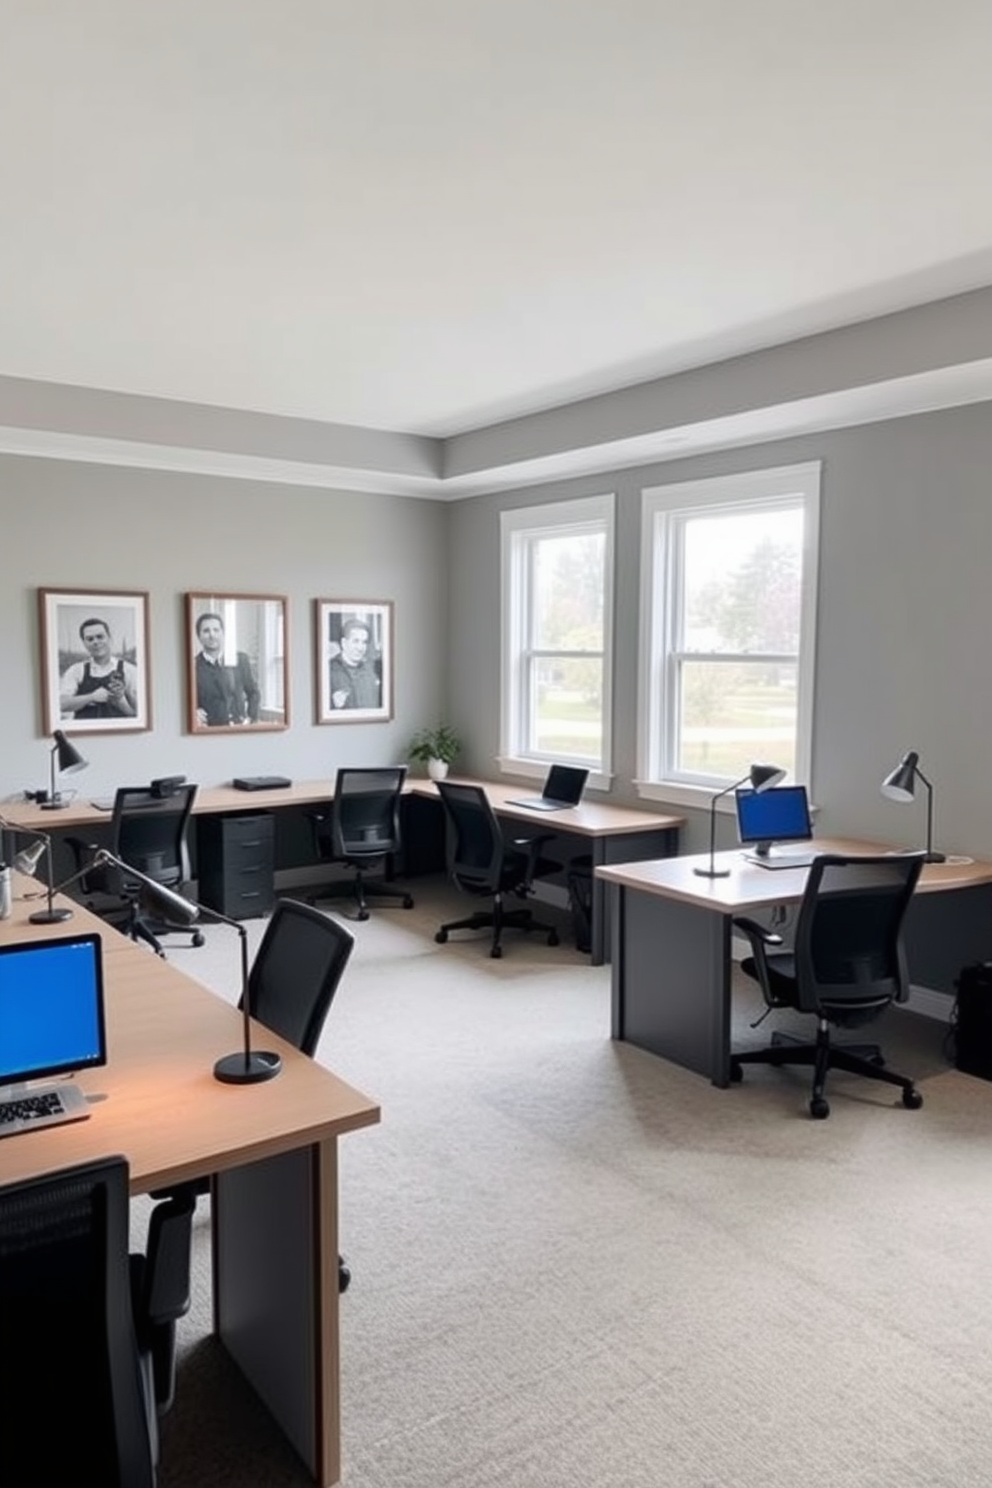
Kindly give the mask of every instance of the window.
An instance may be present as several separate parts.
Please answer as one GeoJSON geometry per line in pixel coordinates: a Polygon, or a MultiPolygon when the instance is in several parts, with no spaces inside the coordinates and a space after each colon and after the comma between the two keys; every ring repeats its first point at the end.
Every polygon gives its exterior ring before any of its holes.
{"type": "Polygon", "coordinates": [[[643,601],[640,704],[640,793],[691,802],[693,788],[719,788],[746,774],[752,762],[765,761],[785,767],[794,780],[809,781],[820,464],[810,464],[646,490],[643,494],[643,601]]]}
{"type": "Polygon", "coordinates": [[[533,764],[533,775],[542,774],[551,760],[587,766],[600,785],[607,785],[610,766],[612,591],[614,498],[608,495],[501,513],[502,585],[502,692],[501,763],[516,770],[533,764]]]}

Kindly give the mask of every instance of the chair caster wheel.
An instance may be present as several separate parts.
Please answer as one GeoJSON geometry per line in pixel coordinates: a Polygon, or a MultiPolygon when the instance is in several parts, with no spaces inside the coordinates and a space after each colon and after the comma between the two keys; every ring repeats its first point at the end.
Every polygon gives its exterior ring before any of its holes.
{"type": "Polygon", "coordinates": [[[445,944],[448,939],[448,933],[444,929],[437,931],[434,938],[436,943],[441,944],[445,944]]]}
{"type": "Polygon", "coordinates": [[[192,946],[195,948],[199,948],[203,946],[205,942],[204,936],[198,931],[192,935],[192,946]]]}
{"type": "Polygon", "coordinates": [[[829,1103],[823,1097],[814,1097],[810,1102],[810,1114],[813,1119],[820,1120],[826,1119],[830,1113],[829,1103]]]}
{"type": "Polygon", "coordinates": [[[344,1261],[339,1258],[338,1269],[338,1287],[339,1293],[344,1293],[350,1285],[352,1279],[350,1269],[344,1261]]]}
{"type": "Polygon", "coordinates": [[[552,930],[548,935],[547,940],[547,944],[552,947],[559,945],[559,936],[556,930],[552,930]]]}
{"type": "Polygon", "coordinates": [[[732,1060],[729,1069],[729,1078],[731,1083],[741,1083],[743,1080],[743,1068],[739,1061],[732,1060]]]}
{"type": "Polygon", "coordinates": [[[402,903],[402,907],[408,910],[414,908],[414,900],[410,895],[406,895],[402,903]]]}
{"type": "Polygon", "coordinates": [[[358,921],[363,922],[368,920],[370,916],[370,913],[368,909],[360,909],[358,912],[356,917],[358,921]]]}
{"type": "Polygon", "coordinates": [[[912,1109],[918,1109],[922,1107],[923,1103],[923,1097],[914,1089],[903,1090],[902,1101],[905,1108],[912,1109]]]}
{"type": "Polygon", "coordinates": [[[501,959],[503,954],[501,946],[497,945],[492,948],[490,954],[491,958],[496,959],[501,959]]]}

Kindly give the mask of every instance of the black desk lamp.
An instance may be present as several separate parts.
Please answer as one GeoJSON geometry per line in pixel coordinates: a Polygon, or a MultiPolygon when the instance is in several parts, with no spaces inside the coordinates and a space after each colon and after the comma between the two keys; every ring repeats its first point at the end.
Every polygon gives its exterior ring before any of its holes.
{"type": "Polygon", "coordinates": [[[918,766],[918,752],[911,750],[906,753],[897,766],[882,782],[881,791],[884,796],[897,802],[908,802],[914,799],[916,778],[922,781],[927,791],[927,817],[925,862],[944,862],[947,855],[933,850],[933,786],[918,766]]]}
{"type": "Polygon", "coordinates": [[[62,730],[55,730],[52,737],[54,741],[50,755],[50,786],[48,799],[40,804],[43,810],[62,809],[67,803],[63,802],[56,788],[57,773],[71,773],[85,768],[88,762],[67,738],[62,730]]]}
{"type": "Polygon", "coordinates": [[[56,908],[53,903],[56,890],[53,883],[53,865],[51,837],[46,833],[31,829],[26,829],[0,817],[0,828],[13,834],[33,839],[33,845],[22,850],[15,855],[12,866],[15,870],[28,876],[34,876],[43,854],[47,854],[47,907],[32,913],[29,917],[29,922],[35,924],[54,924],[66,921],[73,917],[73,909],[66,907],[56,908]]]}
{"type": "Polygon", "coordinates": [[[708,865],[695,867],[694,872],[698,875],[710,878],[729,876],[731,870],[725,867],[719,868],[715,866],[716,803],[722,798],[747,782],[755,792],[762,792],[778,784],[785,778],[786,770],[770,764],[755,763],[751,766],[748,774],[716,793],[712,798],[710,804],[709,861],[708,865]]]}
{"type": "Polygon", "coordinates": [[[94,868],[110,865],[141,885],[145,903],[183,926],[195,923],[201,914],[237,930],[241,944],[241,1006],[243,1018],[243,1049],[217,1059],[213,1071],[216,1080],[226,1083],[256,1083],[270,1079],[280,1073],[282,1065],[281,1056],[273,1051],[253,1050],[251,1046],[251,1016],[248,991],[249,976],[247,934],[244,924],[217,911],[189,900],[174,890],[146,875],[102,847],[96,851],[91,862],[58,887],[62,890],[94,868]]]}

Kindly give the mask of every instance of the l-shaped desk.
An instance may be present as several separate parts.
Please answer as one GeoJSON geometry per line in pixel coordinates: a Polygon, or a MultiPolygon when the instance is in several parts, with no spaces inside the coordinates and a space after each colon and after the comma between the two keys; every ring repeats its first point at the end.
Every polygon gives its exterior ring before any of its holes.
{"type": "MultiPolygon", "coordinates": [[[[602,965],[609,952],[608,895],[595,870],[607,865],[667,857],[676,852],[683,817],[585,800],[575,807],[551,813],[532,811],[514,804],[517,798],[529,794],[527,786],[474,780],[465,783],[482,784],[498,816],[505,822],[525,824],[535,832],[550,832],[559,837],[572,856],[580,854],[592,860],[591,960],[602,965]]],[[[199,788],[193,805],[194,817],[234,816],[271,811],[278,820],[292,812],[328,805],[333,797],[333,780],[295,783],[289,787],[248,792],[228,786],[199,788]]],[[[406,819],[403,844],[415,872],[440,871],[444,866],[440,800],[435,784],[424,778],[410,778],[405,791],[406,819]]],[[[59,834],[65,829],[106,829],[111,817],[81,794],[64,807],[49,811],[32,802],[0,803],[0,815],[24,830],[59,834]]]]}
{"type": "MultiPolygon", "coordinates": [[[[731,1039],[731,945],[733,917],[776,905],[793,905],[804,896],[807,868],[769,869],[749,863],[740,850],[717,854],[718,865],[731,869],[727,877],[706,878],[693,871],[708,861],[708,855],[600,867],[596,874],[614,895],[612,974],[612,1038],[637,1045],[703,1075],[722,1088],[729,1083],[731,1039]]],[[[925,866],[907,916],[906,943],[912,981],[947,991],[964,963],[992,957],[992,862],[953,861],[925,866]]],[[[874,853],[887,851],[886,846],[844,839],[816,839],[812,846],[817,852],[874,853]]]]}
{"type": "Polygon", "coordinates": [[[95,931],[103,941],[109,1063],[76,1075],[77,1083],[96,1100],[89,1120],[10,1137],[0,1144],[0,1183],[6,1184],[117,1152],[128,1157],[132,1193],[141,1194],[213,1176],[212,1230],[215,1330],[321,1486],[340,1479],[337,1189],[337,1137],[379,1121],[379,1106],[266,1029],[265,1042],[283,1056],[280,1078],[260,1085],[221,1085],[211,1074],[216,1058],[242,1047],[242,1017],[234,1008],[159,958],[139,947],[76,904],[71,921],[54,926],[29,924],[28,913],[38,905],[22,895],[35,881],[16,878],[13,917],[0,922],[0,944],[95,931]]]}

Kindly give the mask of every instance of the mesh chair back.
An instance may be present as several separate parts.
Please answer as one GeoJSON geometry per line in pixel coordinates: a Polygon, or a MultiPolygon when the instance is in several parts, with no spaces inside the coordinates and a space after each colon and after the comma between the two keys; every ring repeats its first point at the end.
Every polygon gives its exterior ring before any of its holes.
{"type": "MultiPolygon", "coordinates": [[[[190,877],[187,840],[188,824],[196,792],[196,785],[181,785],[168,795],[161,795],[149,787],[122,787],[116,791],[112,822],[112,851],[126,862],[156,881],[174,888],[190,877]]],[[[125,879],[119,892],[128,893],[128,885],[125,879]]]]}
{"type": "Polygon", "coordinates": [[[814,859],[797,922],[794,948],[798,1006],[805,1011],[834,1013],[879,1008],[893,1000],[905,1001],[910,990],[902,939],[903,922],[924,861],[923,853],[862,857],[826,855],[814,859]]]}
{"type": "Polygon", "coordinates": [[[504,855],[504,842],[499,822],[483,787],[451,782],[438,782],[437,788],[452,831],[449,855],[449,870],[455,881],[466,887],[496,889],[500,884],[504,855]]]}
{"type": "Polygon", "coordinates": [[[279,899],[273,910],[250,971],[248,987],[249,1006],[254,1017],[307,1055],[313,1057],[332,1000],[352,950],[354,938],[344,925],[306,904],[290,899],[279,899]]]}
{"type": "Polygon", "coordinates": [[[331,816],[331,837],[334,856],[344,859],[365,856],[385,856],[399,850],[401,845],[399,803],[407,771],[405,766],[340,769],[337,773],[331,816]]]}
{"type": "Polygon", "coordinates": [[[0,1188],[0,1307],[9,1362],[4,1371],[4,1423],[0,1479],[23,1488],[93,1481],[109,1488],[153,1488],[153,1452],[131,1309],[128,1248],[129,1183],[127,1161],[116,1156],[0,1188]]]}

